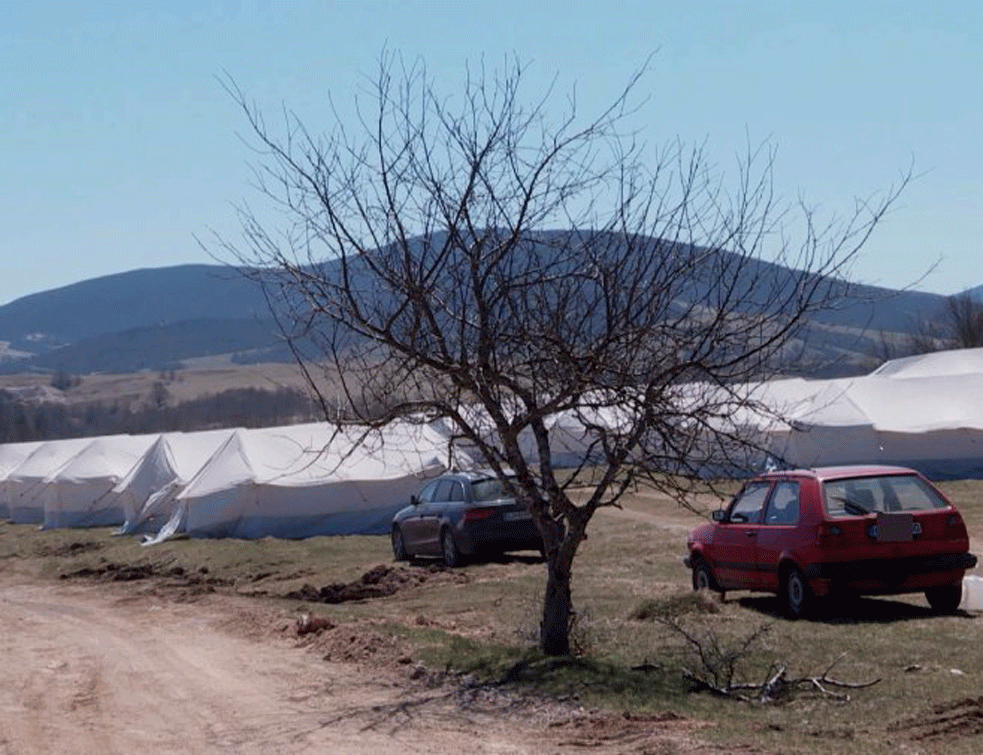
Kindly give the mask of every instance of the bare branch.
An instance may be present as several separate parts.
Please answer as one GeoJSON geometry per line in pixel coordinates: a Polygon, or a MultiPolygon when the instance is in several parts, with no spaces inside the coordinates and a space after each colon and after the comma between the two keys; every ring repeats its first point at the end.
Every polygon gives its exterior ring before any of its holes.
{"type": "Polygon", "coordinates": [[[648,60],[594,118],[579,113],[574,91],[556,111],[555,80],[538,96],[524,97],[525,65],[511,59],[498,71],[482,65],[467,69],[461,90],[449,97],[441,93],[422,62],[384,50],[351,129],[336,109],[334,126],[318,136],[285,108],[276,131],[229,77],[221,81],[252,131],[256,189],[278,212],[285,226],[273,232],[244,205],[240,210],[244,241],[219,247],[262,284],[284,335],[330,421],[380,427],[399,418],[444,422],[450,441],[499,474],[514,473],[513,492],[526,504],[545,538],[548,574],[542,640],[547,652],[567,653],[572,563],[593,514],[644,480],[680,500],[713,476],[740,473],[752,467],[765,451],[734,417],[752,411],[767,412],[752,392],[755,383],[787,370],[808,350],[815,318],[849,300],[849,286],[841,279],[911,175],[882,195],[859,201],[849,216],[825,219],[805,202],[787,206],[773,194],[774,146],[749,140],[732,183],[708,159],[703,144],[689,149],[678,139],[651,150],[633,124],[648,60]],[[593,485],[587,495],[570,495],[589,469],[593,485]]]}

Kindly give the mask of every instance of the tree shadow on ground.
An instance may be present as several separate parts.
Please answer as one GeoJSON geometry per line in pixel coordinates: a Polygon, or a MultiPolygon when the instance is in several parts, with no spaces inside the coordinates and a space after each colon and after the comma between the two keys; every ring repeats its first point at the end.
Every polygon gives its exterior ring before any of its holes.
{"type": "Polygon", "coordinates": [[[479,557],[475,559],[473,563],[479,564],[484,563],[507,564],[540,564],[545,563],[545,559],[541,554],[530,552],[523,553],[514,553],[494,554],[484,557],[479,557]]]}
{"type": "MultiPolygon", "coordinates": [[[[480,554],[466,557],[464,564],[469,567],[479,567],[491,564],[507,565],[514,564],[539,565],[545,563],[545,557],[532,551],[525,552],[480,554]]],[[[426,566],[441,562],[439,558],[431,558],[414,556],[410,558],[409,563],[414,566],[426,566]]]]}
{"type": "Polygon", "coordinates": [[[665,700],[684,693],[688,684],[674,667],[649,663],[628,667],[600,659],[582,656],[546,657],[534,652],[507,666],[473,666],[467,669],[489,679],[480,686],[519,685],[552,695],[556,699],[578,700],[583,695],[620,695],[623,703],[650,703],[656,700],[665,700]]]}

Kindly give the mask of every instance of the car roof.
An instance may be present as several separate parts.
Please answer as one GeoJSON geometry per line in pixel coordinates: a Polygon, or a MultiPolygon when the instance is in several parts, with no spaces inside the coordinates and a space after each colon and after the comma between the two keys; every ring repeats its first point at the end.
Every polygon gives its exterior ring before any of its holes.
{"type": "MultiPolygon", "coordinates": [[[[479,470],[471,470],[450,472],[440,475],[440,478],[446,478],[465,479],[471,481],[490,479],[497,479],[498,475],[493,470],[487,470],[481,469],[479,470]]],[[[514,475],[507,472],[506,477],[513,477],[514,475]]]]}
{"type": "Polygon", "coordinates": [[[891,475],[907,475],[918,474],[915,470],[899,466],[871,464],[867,465],[849,465],[829,466],[804,469],[795,469],[769,472],[759,475],[760,478],[773,479],[792,476],[813,478],[820,481],[860,477],[891,475]]]}

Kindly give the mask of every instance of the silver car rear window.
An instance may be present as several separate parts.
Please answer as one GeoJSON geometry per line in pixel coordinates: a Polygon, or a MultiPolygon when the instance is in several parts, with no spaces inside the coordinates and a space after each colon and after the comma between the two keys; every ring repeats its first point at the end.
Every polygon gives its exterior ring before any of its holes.
{"type": "Polygon", "coordinates": [[[472,492],[475,501],[484,502],[500,500],[509,496],[502,481],[496,478],[485,478],[487,479],[477,480],[472,483],[472,492]]]}

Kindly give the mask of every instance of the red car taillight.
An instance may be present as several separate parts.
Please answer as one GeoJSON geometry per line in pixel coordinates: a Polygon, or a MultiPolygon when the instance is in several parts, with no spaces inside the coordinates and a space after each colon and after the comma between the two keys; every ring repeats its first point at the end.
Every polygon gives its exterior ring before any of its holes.
{"type": "Polygon", "coordinates": [[[958,512],[954,512],[947,517],[946,522],[947,529],[955,532],[948,535],[950,538],[954,535],[957,537],[969,537],[963,520],[961,516],[958,512]]]}
{"type": "Polygon", "coordinates": [[[464,512],[463,519],[466,521],[470,521],[487,519],[493,517],[495,513],[495,509],[486,507],[481,508],[476,508],[468,509],[464,512]]]}

